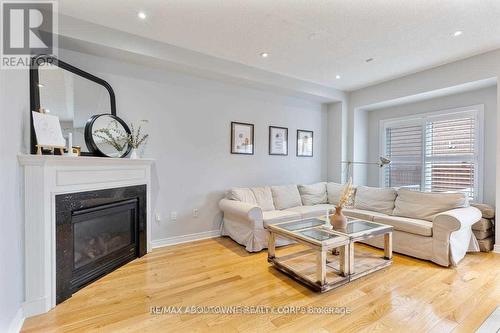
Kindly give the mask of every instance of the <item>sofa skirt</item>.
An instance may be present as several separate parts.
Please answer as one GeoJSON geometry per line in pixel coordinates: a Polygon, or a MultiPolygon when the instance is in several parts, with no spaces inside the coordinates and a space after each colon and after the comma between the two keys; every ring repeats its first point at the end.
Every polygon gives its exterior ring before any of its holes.
{"type": "MultiPolygon", "coordinates": [[[[245,246],[245,249],[249,252],[258,252],[268,247],[269,237],[269,233],[266,229],[256,228],[245,222],[224,218],[221,228],[221,236],[228,236],[239,244],[245,246]]],[[[276,241],[276,246],[282,246],[294,243],[293,241],[277,236],[276,241]]]]}

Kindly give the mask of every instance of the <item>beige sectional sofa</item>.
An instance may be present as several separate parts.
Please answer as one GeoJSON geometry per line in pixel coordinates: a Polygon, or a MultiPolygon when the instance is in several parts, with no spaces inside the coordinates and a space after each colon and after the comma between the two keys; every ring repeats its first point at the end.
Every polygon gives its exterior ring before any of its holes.
{"type": "MultiPolygon", "coordinates": [[[[481,212],[476,208],[470,207],[464,193],[426,193],[413,191],[406,189],[380,188],[358,186],[353,197],[352,207],[344,209],[344,214],[348,216],[388,224],[394,226],[393,241],[393,248],[396,252],[431,261],[443,266],[455,265],[465,256],[466,252],[479,252],[478,243],[472,232],[471,226],[481,220],[481,212]]],[[[269,224],[325,215],[327,209],[333,209],[338,201],[343,187],[341,184],[323,182],[310,185],[269,186],[249,188],[234,188],[228,191],[226,197],[220,201],[219,205],[224,214],[222,229],[222,234],[230,237],[251,252],[259,251],[267,247],[268,235],[266,228],[269,224]]],[[[366,243],[378,247],[383,247],[383,239],[374,238],[366,243]]],[[[287,241],[280,238],[276,245],[286,245],[287,241]]]]}

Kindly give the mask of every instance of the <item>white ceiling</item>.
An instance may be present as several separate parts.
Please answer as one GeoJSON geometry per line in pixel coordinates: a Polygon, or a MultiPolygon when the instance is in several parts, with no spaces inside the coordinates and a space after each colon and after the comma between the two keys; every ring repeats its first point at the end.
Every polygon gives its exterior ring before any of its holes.
{"type": "Polygon", "coordinates": [[[59,9],[61,13],[102,25],[217,57],[342,90],[352,90],[494,49],[500,48],[500,0],[146,0],[59,0],[59,9]],[[137,14],[141,9],[149,16],[143,21],[138,19],[137,14]],[[453,33],[458,30],[464,31],[460,37],[453,37],[453,33]],[[260,57],[261,52],[269,52],[269,58],[260,57]],[[375,58],[370,64],[364,61],[368,58],[375,58]],[[338,80],[334,77],[338,74],[342,77],[338,80]]]}

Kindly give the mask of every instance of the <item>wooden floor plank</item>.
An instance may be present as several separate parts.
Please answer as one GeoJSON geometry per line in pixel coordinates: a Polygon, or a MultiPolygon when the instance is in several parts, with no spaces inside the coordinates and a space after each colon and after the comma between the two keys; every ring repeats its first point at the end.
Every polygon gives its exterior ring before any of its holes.
{"type": "MultiPolygon", "coordinates": [[[[217,238],[158,249],[149,254],[126,265],[86,287],[48,313],[26,319],[22,332],[156,332],[160,331],[171,332],[360,332],[394,331],[417,332],[470,332],[475,330],[500,303],[500,255],[491,253],[469,254],[456,268],[443,268],[432,263],[396,254],[393,259],[393,265],[324,294],[316,293],[279,272],[268,263],[266,251],[250,254],[228,238],[217,238]],[[151,306],[269,306],[281,309],[296,307],[348,307],[352,313],[343,315],[298,313],[232,314],[217,313],[207,314],[150,314],[151,306]]],[[[301,244],[278,249],[280,255],[300,250],[301,244]]],[[[367,251],[379,251],[367,246],[358,245],[367,251]]]]}

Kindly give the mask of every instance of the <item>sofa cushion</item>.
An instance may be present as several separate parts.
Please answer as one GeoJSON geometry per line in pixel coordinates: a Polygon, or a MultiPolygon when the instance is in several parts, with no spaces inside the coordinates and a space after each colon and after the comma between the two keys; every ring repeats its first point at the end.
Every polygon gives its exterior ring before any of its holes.
{"type": "Polygon", "coordinates": [[[494,236],[493,236],[480,240],[478,240],[480,251],[484,252],[488,252],[493,250],[494,244],[494,236]]]}
{"type": "Polygon", "coordinates": [[[296,185],[287,185],[283,186],[272,186],[271,189],[274,204],[276,209],[281,210],[302,205],[301,198],[298,189],[296,185]]]}
{"type": "Polygon", "coordinates": [[[356,194],[354,202],[354,209],[368,210],[385,214],[392,214],[394,209],[394,204],[396,197],[396,191],[392,188],[380,188],[363,186],[359,186],[356,191],[356,194]]]}
{"type": "Polygon", "coordinates": [[[389,215],[372,211],[350,208],[344,208],[343,210],[343,214],[348,217],[360,219],[364,220],[373,221],[374,217],[377,216],[381,217],[385,216],[389,216],[389,215]]]}
{"type": "Polygon", "coordinates": [[[375,216],[373,221],[376,222],[393,226],[395,230],[409,233],[418,235],[432,237],[432,223],[424,220],[416,219],[394,216],[375,216]]]}
{"type": "Polygon", "coordinates": [[[457,208],[467,207],[468,203],[467,196],[463,193],[448,193],[426,192],[421,192],[404,189],[398,189],[393,215],[425,220],[432,221],[437,214],[457,208]]]}
{"type": "Polygon", "coordinates": [[[264,211],[268,211],[275,210],[275,208],[270,187],[255,187],[250,189],[253,193],[256,199],[257,203],[261,208],[264,211]]]}
{"type": "Polygon", "coordinates": [[[494,235],[493,230],[494,229],[488,229],[490,230],[483,231],[473,230],[473,234],[474,234],[477,240],[480,240],[488,238],[494,235]]]}
{"type": "Polygon", "coordinates": [[[493,226],[492,220],[483,218],[481,220],[476,223],[472,225],[472,230],[483,231],[485,231],[492,228],[493,226]]]}
{"type": "Polygon", "coordinates": [[[228,191],[227,195],[227,199],[232,200],[240,201],[243,202],[257,205],[258,204],[255,196],[251,189],[247,188],[232,188],[228,191]]]}
{"type": "Polygon", "coordinates": [[[327,185],[327,191],[328,203],[333,205],[337,205],[344,187],[344,185],[342,184],[332,182],[328,182],[327,185]]]}
{"type": "Polygon", "coordinates": [[[312,205],[323,204],[327,203],[327,197],[326,182],[322,182],[309,185],[298,185],[298,189],[300,194],[303,205],[312,205]]]}
{"type": "Polygon", "coordinates": [[[470,205],[477,208],[481,211],[483,219],[484,218],[488,218],[488,219],[496,217],[495,216],[495,209],[491,206],[487,204],[477,203],[471,203],[470,205]]]}
{"type": "Polygon", "coordinates": [[[295,212],[301,214],[302,219],[303,218],[307,218],[325,216],[326,214],[326,210],[329,209],[333,215],[333,210],[335,209],[335,205],[323,204],[317,204],[319,205],[309,206],[299,206],[286,209],[285,211],[295,212]]]}
{"type": "Polygon", "coordinates": [[[263,212],[263,223],[264,227],[266,227],[271,224],[275,224],[277,223],[291,221],[301,219],[301,217],[300,213],[288,211],[273,210],[275,211],[269,211],[263,212]]]}

